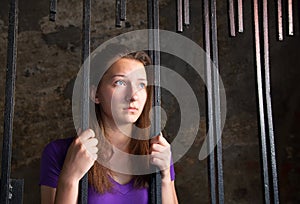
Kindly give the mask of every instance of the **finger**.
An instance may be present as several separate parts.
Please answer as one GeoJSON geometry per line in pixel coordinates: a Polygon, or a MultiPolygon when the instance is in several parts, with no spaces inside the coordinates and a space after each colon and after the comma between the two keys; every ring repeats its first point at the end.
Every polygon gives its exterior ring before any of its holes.
{"type": "Polygon", "coordinates": [[[169,166],[169,165],[165,163],[165,161],[161,159],[157,158],[152,158],[151,161],[152,164],[157,166],[161,169],[159,170],[164,170],[170,167],[169,166]]]}
{"type": "Polygon", "coordinates": [[[151,147],[151,151],[150,149],[151,153],[153,151],[159,152],[162,152],[166,150],[166,147],[165,147],[160,144],[154,143],[156,144],[152,144],[151,147]]]}
{"type": "Polygon", "coordinates": [[[98,139],[96,138],[90,138],[86,140],[85,140],[83,144],[87,147],[93,147],[97,146],[98,142],[98,139]]]}
{"type": "Polygon", "coordinates": [[[97,160],[98,156],[97,154],[91,154],[91,156],[94,161],[97,160]]]}
{"type": "Polygon", "coordinates": [[[156,143],[160,143],[164,145],[167,144],[169,144],[165,138],[164,138],[162,133],[160,133],[160,134],[152,138],[150,142],[151,144],[156,143]]]}
{"type": "Polygon", "coordinates": [[[89,153],[92,154],[97,154],[98,150],[98,148],[96,147],[90,147],[88,150],[89,153]]]}
{"type": "Polygon", "coordinates": [[[165,154],[157,152],[152,152],[151,154],[151,158],[155,158],[163,160],[170,160],[167,158],[169,158],[167,154],[165,154]]]}
{"type": "Polygon", "coordinates": [[[82,134],[79,135],[80,141],[84,143],[84,141],[92,137],[95,137],[95,134],[93,130],[92,129],[88,129],[84,131],[83,130],[82,134]]]}

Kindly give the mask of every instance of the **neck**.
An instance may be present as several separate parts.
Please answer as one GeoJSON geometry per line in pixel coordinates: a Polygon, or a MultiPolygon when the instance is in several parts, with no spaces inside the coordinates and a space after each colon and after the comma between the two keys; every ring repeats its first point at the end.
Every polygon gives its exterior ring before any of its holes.
{"type": "Polygon", "coordinates": [[[110,123],[106,124],[106,122],[104,126],[105,130],[105,133],[107,136],[112,145],[123,151],[128,152],[128,146],[130,142],[130,138],[132,130],[132,124],[128,124],[120,125],[116,126],[114,123],[110,123]]]}

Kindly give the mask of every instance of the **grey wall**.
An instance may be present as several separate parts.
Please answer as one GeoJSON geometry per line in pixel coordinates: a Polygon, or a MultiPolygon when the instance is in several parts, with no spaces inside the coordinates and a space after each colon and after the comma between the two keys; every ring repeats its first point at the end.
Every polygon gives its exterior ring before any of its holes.
{"type": "MultiPolygon", "coordinates": [[[[12,178],[25,178],[24,203],[39,203],[39,161],[42,149],[50,141],[57,138],[64,138],[75,135],[72,119],[71,105],[72,83],[80,67],[81,45],[81,24],[82,10],[80,1],[60,0],[58,4],[57,22],[48,22],[48,1],[27,0],[19,2],[20,13],[19,24],[17,73],[12,165],[12,178]]],[[[227,102],[227,117],[222,136],[223,140],[223,151],[225,199],[226,203],[263,203],[259,139],[259,131],[257,119],[257,108],[253,35],[252,6],[250,1],[245,1],[245,32],[235,38],[229,37],[227,10],[227,1],[218,1],[218,33],[220,73],[225,87],[227,102]]],[[[300,155],[299,148],[300,96],[297,83],[300,75],[299,67],[300,63],[299,54],[300,41],[299,36],[299,13],[295,14],[295,37],[285,36],[284,42],[277,42],[274,6],[270,1],[270,44],[273,110],[279,175],[280,195],[282,203],[299,203],[299,193],[300,155]]],[[[207,160],[198,161],[198,156],[205,134],[205,88],[201,79],[195,79],[185,64],[169,56],[162,55],[162,64],[176,70],[189,81],[198,93],[201,112],[201,130],[187,154],[175,165],[177,191],[181,203],[209,203],[207,168],[207,160]]],[[[136,1],[128,0],[128,14],[126,27],[114,28],[114,1],[104,1],[93,1],[91,43],[93,49],[110,38],[128,31],[147,28],[146,1],[136,1]]],[[[0,110],[4,109],[4,94],[8,16],[8,0],[0,2],[0,60],[1,64],[0,75],[0,110]]],[[[191,0],[191,26],[182,33],[203,47],[202,1],[191,0]]],[[[176,29],[175,14],[175,1],[163,0],[160,4],[160,20],[161,28],[172,31],[176,29]]],[[[163,103],[169,115],[169,121],[166,129],[170,140],[176,136],[179,110],[173,108],[174,99],[165,92],[163,103]]],[[[0,125],[0,139],[4,128],[0,125]]],[[[3,114],[0,114],[0,121],[3,121],[3,114]]]]}

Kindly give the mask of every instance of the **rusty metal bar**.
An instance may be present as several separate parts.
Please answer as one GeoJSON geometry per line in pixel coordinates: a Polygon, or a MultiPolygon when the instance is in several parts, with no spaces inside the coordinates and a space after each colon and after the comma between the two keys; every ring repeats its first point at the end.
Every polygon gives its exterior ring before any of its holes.
{"type": "Polygon", "coordinates": [[[243,14],[243,0],[238,0],[237,5],[238,3],[238,32],[242,33],[244,31],[243,14]]]}
{"type": "MultiPolygon", "coordinates": [[[[210,13],[209,4],[208,0],[204,0],[203,2],[203,6],[204,12],[203,10],[204,28],[205,49],[206,53],[206,75],[207,97],[207,123],[207,127],[211,127],[210,126],[209,124],[213,123],[213,99],[212,92],[213,94],[212,85],[211,61],[210,58],[211,49],[210,20],[210,13]]],[[[207,141],[208,143],[208,152],[211,152],[208,157],[208,167],[209,165],[208,172],[209,172],[208,177],[209,175],[210,197],[211,203],[215,204],[216,202],[216,189],[215,166],[215,152],[210,150],[214,148],[214,136],[213,138],[214,133],[214,129],[212,128],[208,128],[208,133],[209,137],[207,141]]]]}
{"type": "MultiPolygon", "coordinates": [[[[154,67],[153,75],[154,83],[154,91],[153,106],[161,106],[161,101],[160,78],[160,55],[159,32],[159,0],[147,0],[147,11],[148,25],[149,33],[148,37],[149,41],[149,54],[152,59],[154,67]]],[[[161,183],[161,176],[158,170],[151,175],[150,184],[150,190],[149,203],[154,204],[162,204],[161,183]]],[[[161,130],[161,111],[157,108],[154,112],[154,118],[153,125],[151,129],[151,135],[154,136],[158,135],[161,130]]]]}
{"type": "Polygon", "coordinates": [[[253,0],[254,16],[254,24],[255,44],[256,66],[257,80],[258,98],[260,126],[260,133],[262,161],[263,166],[264,196],[264,200],[266,204],[270,204],[269,180],[268,170],[267,151],[266,136],[265,125],[264,106],[263,95],[262,74],[261,61],[260,38],[259,19],[258,0],[253,0]]]}
{"type": "Polygon", "coordinates": [[[288,34],[292,36],[293,34],[294,36],[293,21],[293,0],[288,0],[288,34]]]}
{"type": "Polygon", "coordinates": [[[283,39],[283,27],[282,12],[282,0],[278,0],[277,3],[277,22],[278,36],[278,40],[282,41],[283,39]]]}
{"type": "Polygon", "coordinates": [[[186,26],[190,25],[190,16],[189,9],[190,11],[189,4],[190,4],[189,0],[184,0],[184,25],[186,26]]]}
{"type": "Polygon", "coordinates": [[[279,204],[278,187],[277,165],[276,164],[275,144],[274,137],[273,125],[272,112],[272,108],[270,82],[270,69],[269,50],[269,46],[268,25],[268,7],[267,0],[263,0],[263,27],[264,33],[263,31],[264,43],[263,41],[264,47],[264,67],[265,73],[264,71],[265,91],[265,95],[267,114],[267,119],[269,142],[271,162],[272,177],[273,197],[273,203],[278,204],[279,204]]]}
{"type": "Polygon", "coordinates": [[[2,155],[1,176],[1,189],[0,193],[1,197],[1,204],[9,204],[9,192],[11,168],[12,148],[13,126],[14,109],[15,93],[16,66],[17,52],[17,44],[18,22],[18,0],[11,0],[10,3],[9,15],[8,36],[7,59],[6,79],[5,92],[5,101],[4,120],[3,143],[2,155]]]}
{"type": "Polygon", "coordinates": [[[115,25],[116,27],[120,27],[122,26],[121,17],[120,19],[121,11],[121,0],[116,0],[115,11],[115,25]]]}
{"type": "Polygon", "coordinates": [[[126,19],[126,0],[121,0],[120,3],[120,19],[121,21],[125,21],[126,19]]]}
{"type": "Polygon", "coordinates": [[[217,163],[217,174],[218,196],[218,203],[220,204],[224,203],[224,194],[223,175],[222,150],[221,127],[221,114],[220,101],[219,72],[218,52],[217,29],[217,14],[216,10],[217,8],[216,4],[216,0],[211,0],[211,30],[212,52],[212,59],[215,67],[214,68],[212,72],[213,76],[212,75],[213,81],[213,89],[214,111],[214,122],[215,134],[215,138],[217,142],[217,150],[216,148],[217,155],[216,159],[217,163]]]}
{"type": "MultiPolygon", "coordinates": [[[[82,119],[81,122],[82,130],[85,130],[89,128],[89,103],[90,69],[90,35],[91,13],[91,0],[83,0],[83,11],[82,34],[82,64],[84,65],[82,79],[83,83],[82,84],[82,107],[81,111],[82,111],[81,115],[82,119]]],[[[79,203],[82,204],[87,204],[88,198],[88,174],[85,174],[83,178],[80,181],[80,190],[78,198],[79,203]]]]}
{"type": "Polygon", "coordinates": [[[179,32],[183,32],[183,10],[182,5],[183,7],[182,0],[177,0],[177,6],[176,4],[177,8],[177,31],[179,32]]]}
{"type": "Polygon", "coordinates": [[[232,36],[236,36],[235,29],[236,31],[235,26],[235,19],[234,6],[234,2],[233,0],[229,0],[229,17],[230,31],[230,35],[232,36]]]}
{"type": "Polygon", "coordinates": [[[50,0],[50,10],[49,19],[50,21],[54,21],[56,20],[57,6],[57,0],[50,0]]]}

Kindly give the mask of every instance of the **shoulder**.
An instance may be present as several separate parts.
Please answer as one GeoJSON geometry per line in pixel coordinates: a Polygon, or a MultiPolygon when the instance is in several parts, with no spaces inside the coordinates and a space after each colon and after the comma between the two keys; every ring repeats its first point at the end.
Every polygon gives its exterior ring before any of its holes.
{"type": "Polygon", "coordinates": [[[72,138],[62,139],[60,139],[53,141],[46,145],[42,154],[40,168],[40,185],[51,186],[49,187],[56,188],[58,180],[59,175],[62,168],[67,151],[74,138],[73,136],[72,138]]]}
{"type": "Polygon", "coordinates": [[[74,137],[69,137],[71,138],[62,139],[58,139],[53,141],[46,145],[45,149],[44,147],[43,155],[48,154],[56,154],[60,155],[67,152],[68,148],[74,139],[74,137]]]}
{"type": "Polygon", "coordinates": [[[46,145],[46,146],[43,151],[41,160],[42,166],[46,166],[50,165],[54,166],[59,165],[57,166],[62,166],[69,147],[72,142],[74,138],[75,137],[70,137],[72,138],[61,139],[55,140],[46,145]]]}

